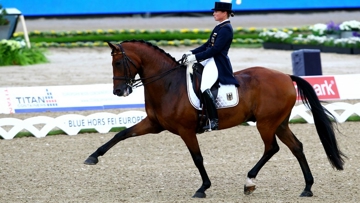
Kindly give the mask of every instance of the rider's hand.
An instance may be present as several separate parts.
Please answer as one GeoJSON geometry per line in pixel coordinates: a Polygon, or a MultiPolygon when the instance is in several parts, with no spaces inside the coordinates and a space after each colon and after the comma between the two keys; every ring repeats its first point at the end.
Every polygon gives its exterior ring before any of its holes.
{"type": "Polygon", "coordinates": [[[194,54],[189,54],[191,55],[187,55],[185,62],[186,65],[187,63],[187,65],[191,63],[194,63],[196,60],[196,58],[194,54]]]}
{"type": "Polygon", "coordinates": [[[192,54],[192,52],[190,51],[186,52],[183,54],[187,56],[192,54]]]}

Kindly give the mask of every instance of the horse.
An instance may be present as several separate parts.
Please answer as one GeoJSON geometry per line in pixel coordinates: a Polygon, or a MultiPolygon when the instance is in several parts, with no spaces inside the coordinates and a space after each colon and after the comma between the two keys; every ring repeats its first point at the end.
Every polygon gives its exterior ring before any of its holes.
{"type": "MultiPolygon", "coordinates": [[[[230,128],[251,120],[256,122],[256,127],[264,144],[263,155],[253,168],[247,174],[244,187],[244,195],[252,194],[256,187],[253,181],[257,176],[260,170],[279,149],[277,138],[288,147],[299,163],[305,180],[305,187],[299,196],[304,197],[314,196],[311,190],[314,179],[303,151],[303,145],[289,128],[289,118],[298,96],[302,101],[312,112],[316,129],[330,164],[334,169],[343,170],[346,156],[339,149],[335,135],[334,116],[322,105],[313,88],[307,81],[297,76],[285,74],[268,68],[255,66],[233,73],[240,85],[237,90],[240,98],[238,104],[233,107],[218,109],[219,123],[219,130],[230,128]],[[297,92],[294,86],[295,82],[297,86],[297,92]]],[[[127,96],[131,93],[133,88],[140,85],[144,86],[145,109],[147,116],[137,124],[119,132],[111,139],[100,147],[85,160],[84,164],[91,165],[98,164],[99,156],[103,156],[109,149],[122,140],[147,134],[155,134],[166,130],[174,134],[179,135],[186,145],[202,179],[202,184],[192,197],[199,198],[206,198],[205,191],[212,185],[203,163],[203,158],[197,138],[197,125],[199,117],[198,110],[193,107],[189,101],[187,92],[186,79],[187,70],[185,65],[157,46],[141,40],[131,40],[116,44],[107,42],[111,50],[113,73],[113,94],[117,96],[127,96]]]]}

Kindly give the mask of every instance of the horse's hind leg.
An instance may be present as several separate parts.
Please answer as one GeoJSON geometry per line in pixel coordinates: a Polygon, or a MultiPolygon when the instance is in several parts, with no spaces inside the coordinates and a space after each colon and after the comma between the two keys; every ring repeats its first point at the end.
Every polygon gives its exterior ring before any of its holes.
{"type": "Polygon", "coordinates": [[[275,133],[275,129],[272,127],[267,125],[263,125],[259,122],[258,121],[257,126],[258,130],[264,143],[265,147],[263,155],[259,161],[256,164],[248,173],[246,182],[244,188],[244,194],[248,195],[252,193],[255,189],[255,184],[251,181],[256,178],[257,175],[261,169],[271,157],[279,151],[279,147],[276,140],[275,133]]]}
{"type": "Polygon", "coordinates": [[[281,141],[286,145],[287,145],[293,154],[297,159],[299,163],[304,176],[305,182],[306,185],[304,190],[301,194],[300,196],[303,197],[309,197],[313,196],[313,193],[311,192],[311,188],[313,184],[314,180],[307,161],[305,156],[303,152],[303,148],[302,144],[295,136],[291,131],[289,127],[287,122],[282,124],[277,128],[276,134],[281,141]]]}

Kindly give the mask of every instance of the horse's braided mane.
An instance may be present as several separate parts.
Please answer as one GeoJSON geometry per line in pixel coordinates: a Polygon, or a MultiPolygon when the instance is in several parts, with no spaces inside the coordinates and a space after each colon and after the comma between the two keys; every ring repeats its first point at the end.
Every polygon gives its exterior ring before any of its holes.
{"type": "Polygon", "coordinates": [[[148,45],[148,46],[152,47],[157,50],[158,50],[162,53],[163,53],[170,58],[175,62],[178,63],[178,61],[176,61],[176,59],[168,53],[166,52],[162,49],[158,47],[158,46],[146,41],[142,40],[124,40],[126,41],[122,41],[121,43],[132,42],[137,42],[148,45]]]}

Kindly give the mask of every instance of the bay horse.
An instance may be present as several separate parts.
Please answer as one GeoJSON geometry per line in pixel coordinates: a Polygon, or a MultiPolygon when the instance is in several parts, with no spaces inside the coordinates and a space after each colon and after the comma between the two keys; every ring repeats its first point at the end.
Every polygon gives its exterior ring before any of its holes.
{"type": "MultiPolygon", "coordinates": [[[[174,134],[179,135],[186,145],[202,179],[202,184],[192,197],[202,198],[206,197],[205,191],[210,187],[211,183],[203,163],[203,158],[196,135],[198,112],[190,103],[187,92],[186,77],[186,67],[162,49],[147,42],[131,40],[119,44],[107,43],[111,49],[113,72],[113,93],[118,96],[127,96],[132,93],[132,88],[141,82],[144,87],[145,109],[148,116],[137,124],[119,132],[110,140],[100,147],[85,160],[84,164],[93,165],[98,163],[98,157],[103,155],[117,143],[128,138],[135,137],[151,133],[158,133],[167,130],[174,134]],[[135,80],[136,75],[141,77],[135,80]]],[[[303,152],[303,145],[295,136],[289,127],[289,118],[297,98],[294,82],[296,83],[299,95],[304,103],[312,112],[316,129],[330,164],[338,170],[343,170],[345,156],[339,149],[335,135],[332,119],[334,119],[333,115],[322,106],[312,86],[302,78],[293,75],[289,75],[263,67],[252,67],[233,73],[240,85],[238,88],[239,102],[235,107],[218,109],[219,123],[219,130],[233,127],[249,120],[255,120],[257,129],[264,143],[264,151],[262,156],[253,168],[248,172],[244,188],[244,194],[250,194],[256,189],[253,181],[261,169],[271,157],[279,151],[279,146],[276,138],[280,139],[291,151],[298,161],[305,180],[305,187],[300,196],[309,197],[314,195],[311,190],[314,180],[305,156],[303,152]]]]}

